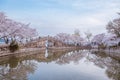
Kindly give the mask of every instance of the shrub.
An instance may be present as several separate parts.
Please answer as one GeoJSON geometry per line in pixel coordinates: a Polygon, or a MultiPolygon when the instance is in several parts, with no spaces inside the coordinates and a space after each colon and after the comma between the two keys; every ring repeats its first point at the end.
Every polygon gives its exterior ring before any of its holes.
{"type": "Polygon", "coordinates": [[[99,45],[100,50],[101,49],[105,49],[106,47],[103,43],[99,45]]]}
{"type": "Polygon", "coordinates": [[[16,41],[12,41],[10,44],[9,49],[11,52],[15,52],[15,51],[19,50],[19,46],[17,42],[16,41]]]}

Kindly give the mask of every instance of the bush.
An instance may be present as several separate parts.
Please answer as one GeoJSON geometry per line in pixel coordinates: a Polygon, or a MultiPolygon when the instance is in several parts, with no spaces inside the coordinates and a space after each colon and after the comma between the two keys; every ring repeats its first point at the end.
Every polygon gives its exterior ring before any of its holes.
{"type": "Polygon", "coordinates": [[[10,44],[9,49],[11,52],[15,52],[15,51],[19,50],[19,46],[17,42],[16,41],[12,41],[10,44]]]}
{"type": "Polygon", "coordinates": [[[105,49],[106,47],[103,43],[99,45],[100,50],[101,49],[105,49]]]}

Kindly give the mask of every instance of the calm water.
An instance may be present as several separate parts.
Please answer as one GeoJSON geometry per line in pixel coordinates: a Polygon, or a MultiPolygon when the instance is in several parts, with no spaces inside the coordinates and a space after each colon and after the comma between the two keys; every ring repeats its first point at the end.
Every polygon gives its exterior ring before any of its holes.
{"type": "Polygon", "coordinates": [[[58,51],[60,52],[48,51],[46,49],[45,53],[40,53],[33,55],[23,57],[12,55],[14,56],[2,57],[0,59],[0,80],[120,80],[120,61],[116,59],[114,59],[110,57],[105,55],[105,53],[96,53],[83,50],[84,51],[77,50],[79,51],[58,51]]]}

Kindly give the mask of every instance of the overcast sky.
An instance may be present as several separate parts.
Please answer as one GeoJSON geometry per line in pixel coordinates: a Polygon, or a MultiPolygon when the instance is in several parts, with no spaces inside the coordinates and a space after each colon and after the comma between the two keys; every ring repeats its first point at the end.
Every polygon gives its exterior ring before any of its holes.
{"type": "Polygon", "coordinates": [[[89,30],[94,34],[96,34],[106,32],[105,27],[109,21],[117,17],[118,15],[115,13],[120,12],[120,0],[0,0],[0,11],[5,12],[6,15],[10,18],[14,20],[19,21],[25,23],[31,23],[31,27],[32,27],[36,28],[40,35],[54,35],[58,33],[64,32],[65,33],[73,33],[75,29],[78,29],[83,33],[88,30],[89,30]]]}

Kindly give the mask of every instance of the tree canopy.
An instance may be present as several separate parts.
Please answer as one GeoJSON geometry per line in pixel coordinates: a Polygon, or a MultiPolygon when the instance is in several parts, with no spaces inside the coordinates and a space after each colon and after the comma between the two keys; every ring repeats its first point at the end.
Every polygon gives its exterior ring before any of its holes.
{"type": "Polygon", "coordinates": [[[120,37],[120,18],[116,18],[118,19],[114,19],[114,20],[109,22],[106,28],[109,33],[117,34],[115,35],[118,37],[120,37]]]}
{"type": "Polygon", "coordinates": [[[8,18],[5,14],[6,13],[0,12],[0,38],[3,38],[4,39],[6,43],[8,43],[8,39],[13,39],[11,40],[15,39],[14,40],[19,38],[20,39],[26,39],[34,37],[38,34],[37,33],[36,29],[31,28],[30,29],[29,24],[26,24],[19,22],[13,20],[8,18]]]}

